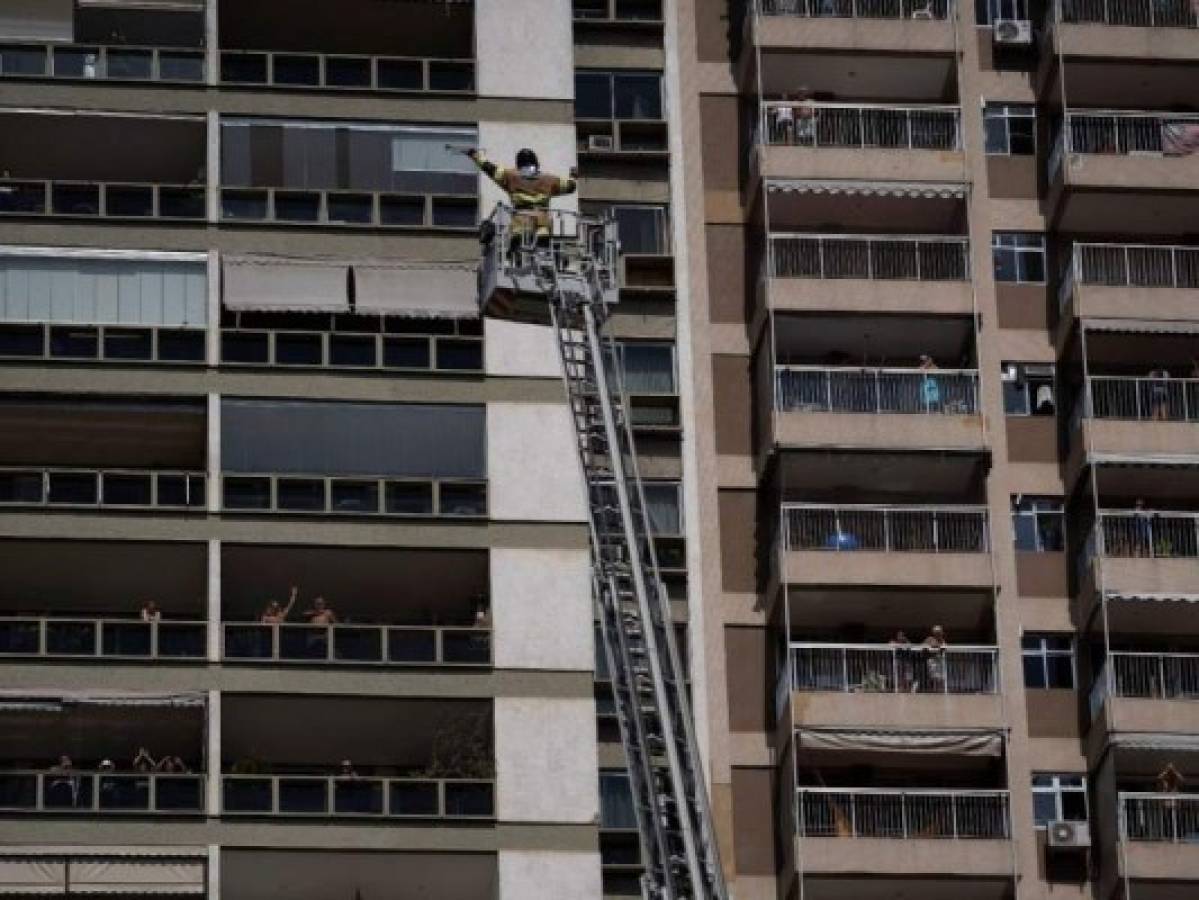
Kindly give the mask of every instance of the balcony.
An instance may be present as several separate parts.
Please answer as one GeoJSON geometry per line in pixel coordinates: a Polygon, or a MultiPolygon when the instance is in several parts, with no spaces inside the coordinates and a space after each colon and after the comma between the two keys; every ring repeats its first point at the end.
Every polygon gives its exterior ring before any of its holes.
{"type": "Polygon", "coordinates": [[[1075,243],[1059,292],[1059,298],[1064,316],[1179,321],[1194,318],[1199,311],[1199,247],[1143,244],[1075,243]]]}
{"type": "Polygon", "coordinates": [[[39,659],[59,659],[133,661],[196,661],[206,659],[207,624],[202,621],[144,621],[110,618],[65,618],[0,616],[0,657],[39,659]]]}
{"type": "Polygon", "coordinates": [[[772,101],[762,103],[758,134],[759,152],[758,169],[763,177],[783,179],[842,179],[921,182],[951,182],[963,179],[963,161],[960,128],[960,111],[957,106],[935,105],[911,106],[772,101]]]}
{"type": "MultiPolygon", "coordinates": [[[[1109,651],[1103,667],[1096,676],[1089,699],[1092,719],[1103,733],[1114,732],[1168,733],[1181,734],[1199,733],[1199,653],[1139,651],[1109,651]]],[[[1134,643],[1146,647],[1143,639],[1134,643]]],[[[1128,645],[1130,641],[1120,640],[1121,645],[1128,645]]]]}
{"type": "Polygon", "coordinates": [[[224,659],[232,662],[376,665],[407,666],[488,666],[491,662],[491,629],[455,626],[437,627],[406,627],[356,624],[332,625],[225,623],[224,628],[224,659]]]}
{"type": "Polygon", "coordinates": [[[203,50],[124,45],[82,44],[31,43],[13,44],[2,43],[0,47],[0,77],[8,79],[48,79],[85,81],[152,82],[176,84],[203,84],[205,77],[205,55],[203,50]]]}
{"type": "Polygon", "coordinates": [[[236,50],[221,52],[221,79],[224,84],[235,86],[259,86],[354,91],[423,93],[472,93],[474,89],[474,62],[468,60],[358,55],[329,55],[325,54],[236,50]]]}
{"type": "Polygon", "coordinates": [[[1064,0],[1058,0],[1058,17],[1053,26],[1055,47],[1064,55],[1077,58],[1136,60],[1195,60],[1194,30],[1199,27],[1199,17],[1188,0],[1064,0]]]}
{"type": "Polygon", "coordinates": [[[1151,882],[1169,879],[1190,882],[1199,877],[1199,855],[1194,847],[1199,837],[1199,795],[1188,793],[1163,794],[1159,792],[1137,791],[1120,791],[1117,796],[1119,806],[1120,866],[1121,874],[1128,878],[1146,880],[1137,882],[1137,892],[1146,891],[1146,896],[1154,896],[1151,882]]]}
{"type": "Polygon", "coordinates": [[[820,642],[791,642],[790,649],[792,712],[796,724],[846,726],[866,721],[895,729],[916,723],[923,727],[1001,727],[1003,718],[998,692],[998,647],[952,645],[938,652],[918,645],[908,648],[885,644],[839,644],[820,642]]]}
{"type": "Polygon", "coordinates": [[[846,312],[922,312],[967,315],[973,313],[968,238],[953,236],[832,235],[800,233],[771,233],[766,271],[769,275],[769,302],[773,308],[801,311],[822,309],[846,312]]]}
{"type": "Polygon", "coordinates": [[[572,16],[576,30],[586,30],[591,27],[619,27],[623,29],[658,30],[663,26],[662,0],[573,0],[572,16]]]}
{"type": "Polygon", "coordinates": [[[202,814],[204,807],[204,776],[187,774],[110,774],[99,771],[81,771],[72,768],[69,772],[0,771],[0,811],[20,814],[100,815],[123,814],[140,815],[155,814],[173,816],[202,814]]]}
{"type": "MultiPolygon", "coordinates": [[[[1142,597],[1185,598],[1193,596],[1199,573],[1199,514],[1188,511],[1172,511],[1160,509],[1108,509],[1099,509],[1095,541],[1098,564],[1102,566],[1102,576],[1096,573],[1091,575],[1109,596],[1135,598],[1142,597]]],[[[1090,562],[1084,551],[1081,561],[1085,564],[1090,562]]],[[[1094,585],[1083,590],[1095,594],[1094,585]]],[[[1167,609],[1159,613],[1165,615],[1172,611],[1167,609]]]]}
{"type": "Polygon", "coordinates": [[[388,819],[491,819],[494,815],[494,784],[493,780],[350,777],[301,775],[283,776],[227,775],[222,777],[223,795],[222,815],[238,815],[334,818],[341,817],[388,819]]]}
{"type": "Polygon", "coordinates": [[[786,578],[788,585],[823,584],[967,587],[989,587],[993,583],[989,555],[989,528],[986,508],[973,506],[857,505],[834,505],[803,503],[784,503],[781,510],[786,546],[786,578]]]}

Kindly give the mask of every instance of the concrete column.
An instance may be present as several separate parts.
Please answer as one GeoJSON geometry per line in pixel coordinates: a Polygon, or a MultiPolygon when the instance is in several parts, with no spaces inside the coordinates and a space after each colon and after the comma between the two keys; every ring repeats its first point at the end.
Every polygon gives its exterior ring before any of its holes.
{"type": "Polygon", "coordinates": [[[206,83],[211,86],[218,85],[220,76],[219,19],[219,0],[207,0],[205,16],[206,83]]]}
{"type": "Polygon", "coordinates": [[[575,433],[564,401],[560,404],[540,403],[488,403],[487,408],[487,453],[490,517],[495,520],[557,522],[584,522],[587,516],[583,480],[578,461],[575,433]],[[538,440],[530,441],[529,435],[536,435],[538,440]]]}
{"type": "Polygon", "coordinates": [[[220,221],[220,195],[221,175],[220,152],[220,125],[219,114],[215,109],[207,111],[206,156],[207,187],[206,192],[208,221],[214,225],[220,221]]]}
{"type": "Polygon", "coordinates": [[[572,20],[572,4],[556,0],[475,0],[475,18],[477,81],[479,96],[572,100],[574,92],[574,54],[572,20]],[[529,41],[530,23],[536,23],[536,47],[532,48],[529,41]]]}
{"type": "Polygon", "coordinates": [[[602,883],[599,853],[500,850],[498,854],[498,900],[560,900],[567,897],[573,900],[599,900],[602,896],[602,883]]]}
{"type": "Polygon", "coordinates": [[[222,492],[221,477],[221,399],[219,394],[211,393],[207,395],[207,482],[207,508],[210,513],[220,513],[222,492]]]}
{"type": "Polygon", "coordinates": [[[216,250],[209,250],[207,264],[206,362],[209,367],[218,367],[220,360],[220,355],[221,271],[221,263],[220,252],[216,250]]]}
{"type": "Polygon", "coordinates": [[[220,896],[220,849],[218,845],[208,845],[207,864],[207,900],[219,900],[220,896]]]}
{"type": "Polygon", "coordinates": [[[592,597],[589,552],[584,550],[549,550],[493,548],[490,553],[490,592],[494,647],[494,665],[498,669],[593,671],[595,658],[592,597]],[[545,615],[546,609],[553,609],[553,615],[545,615]]]}
{"type": "Polygon", "coordinates": [[[221,805],[221,695],[219,691],[209,689],[207,699],[207,746],[206,750],[207,796],[206,810],[209,817],[216,817],[220,815],[221,805]]]}
{"type": "Polygon", "coordinates": [[[222,625],[221,544],[218,539],[209,539],[208,544],[207,570],[208,574],[207,597],[207,645],[209,662],[216,663],[220,662],[222,655],[222,639],[223,629],[222,625]]]}

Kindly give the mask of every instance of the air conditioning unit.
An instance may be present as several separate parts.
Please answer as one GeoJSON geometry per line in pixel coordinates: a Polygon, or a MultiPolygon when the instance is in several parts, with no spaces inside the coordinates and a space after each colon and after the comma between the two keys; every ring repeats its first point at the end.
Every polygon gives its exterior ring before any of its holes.
{"type": "Polygon", "coordinates": [[[1047,828],[1047,847],[1053,850],[1080,850],[1089,848],[1091,843],[1089,826],[1087,822],[1061,820],[1049,822],[1047,828]]]}
{"type": "Polygon", "coordinates": [[[593,134],[588,136],[587,141],[587,149],[590,151],[612,151],[615,147],[615,140],[612,135],[604,134],[593,134]]]}
{"type": "Polygon", "coordinates": [[[993,40],[995,44],[1016,45],[1031,45],[1033,38],[1032,24],[1030,20],[1018,19],[996,19],[993,23],[993,40]]]}

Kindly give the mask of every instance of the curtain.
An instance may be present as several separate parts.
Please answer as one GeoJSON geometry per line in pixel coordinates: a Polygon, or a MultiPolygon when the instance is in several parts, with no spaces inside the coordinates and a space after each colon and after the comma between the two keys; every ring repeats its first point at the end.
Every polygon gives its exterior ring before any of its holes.
{"type": "Polygon", "coordinates": [[[0,320],[10,321],[151,326],[204,327],[207,310],[207,276],[205,263],[104,259],[0,256],[0,320]]]}

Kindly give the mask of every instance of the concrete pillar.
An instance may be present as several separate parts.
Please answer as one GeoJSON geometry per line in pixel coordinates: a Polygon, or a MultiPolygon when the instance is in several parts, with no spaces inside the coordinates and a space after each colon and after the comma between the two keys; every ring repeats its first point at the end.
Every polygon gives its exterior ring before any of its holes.
{"type": "Polygon", "coordinates": [[[207,900],[219,900],[220,896],[220,849],[218,845],[208,845],[207,862],[207,873],[206,892],[207,900]]]}
{"type": "Polygon", "coordinates": [[[209,110],[207,113],[206,146],[207,198],[207,216],[209,223],[215,224],[219,222],[221,205],[220,200],[221,172],[220,149],[220,120],[217,110],[209,110]]]}
{"type": "Polygon", "coordinates": [[[219,513],[221,509],[222,486],[221,481],[221,399],[219,394],[211,393],[207,395],[207,508],[209,513],[219,513]]]}
{"type": "Polygon", "coordinates": [[[550,550],[493,548],[490,552],[490,591],[495,667],[499,669],[524,669],[546,671],[593,671],[595,658],[592,596],[589,552],[585,550],[550,550]],[[549,607],[555,610],[551,616],[544,613],[549,607]]]}
{"type": "Polygon", "coordinates": [[[221,807],[221,693],[210,689],[207,693],[207,726],[206,769],[207,773],[206,786],[207,801],[206,810],[209,817],[216,817],[220,815],[221,807]]]}
{"type": "Polygon", "coordinates": [[[207,596],[207,645],[209,662],[219,663],[222,657],[222,642],[223,628],[222,624],[221,571],[221,542],[216,539],[209,539],[208,547],[207,571],[208,575],[207,596]]]}
{"type": "Polygon", "coordinates": [[[603,894],[599,853],[500,850],[497,858],[499,887],[498,900],[560,900],[565,897],[574,900],[600,900],[603,894]]]}
{"type": "Polygon", "coordinates": [[[562,403],[488,403],[487,408],[487,469],[489,484],[489,512],[492,520],[551,522],[584,522],[587,516],[583,480],[578,461],[577,440],[566,405],[562,403]],[[537,441],[529,441],[529,435],[537,435],[537,441]]]}
{"type": "Polygon", "coordinates": [[[213,250],[208,252],[207,265],[207,302],[206,331],[206,364],[210,367],[217,367],[220,362],[220,324],[221,302],[221,260],[219,251],[213,250]]]}
{"type": "Polygon", "coordinates": [[[220,74],[219,19],[219,0],[207,0],[205,16],[206,83],[211,86],[219,84],[220,74]]]}
{"type": "Polygon", "coordinates": [[[574,52],[572,22],[572,4],[556,0],[475,0],[475,26],[478,94],[485,97],[515,97],[537,99],[573,99],[574,52]],[[530,23],[536,23],[536,48],[532,53],[529,40],[530,23]]]}

